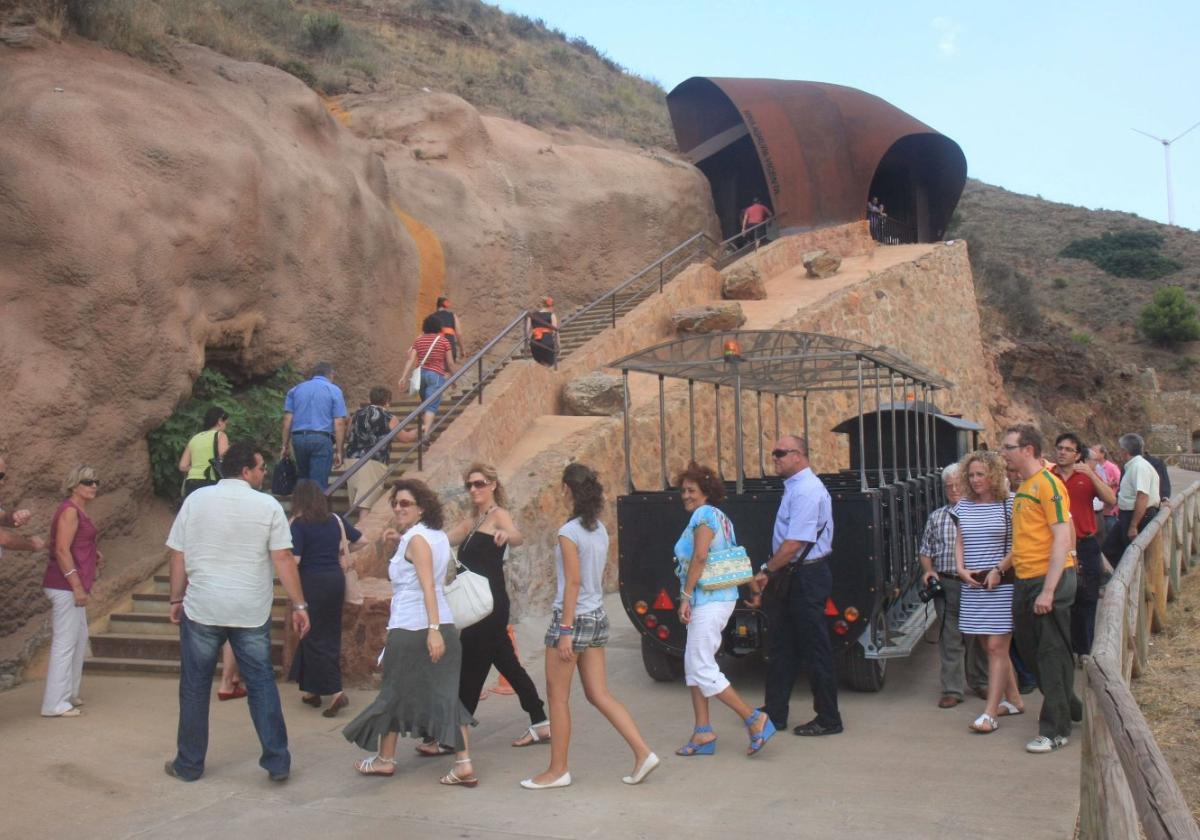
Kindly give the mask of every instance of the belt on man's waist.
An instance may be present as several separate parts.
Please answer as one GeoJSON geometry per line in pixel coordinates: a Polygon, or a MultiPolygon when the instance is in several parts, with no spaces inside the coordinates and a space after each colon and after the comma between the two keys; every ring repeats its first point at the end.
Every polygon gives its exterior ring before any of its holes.
{"type": "Polygon", "coordinates": [[[947,579],[959,580],[960,579],[957,573],[946,572],[942,571],[937,571],[936,573],[939,577],[947,579]]]}
{"type": "Polygon", "coordinates": [[[788,571],[792,571],[797,567],[811,565],[828,559],[828,555],[818,557],[809,557],[802,560],[792,561],[785,567],[788,571]]]}
{"type": "Polygon", "coordinates": [[[316,430],[298,430],[291,432],[292,436],[307,435],[321,435],[332,438],[332,434],[328,432],[316,430]]]}

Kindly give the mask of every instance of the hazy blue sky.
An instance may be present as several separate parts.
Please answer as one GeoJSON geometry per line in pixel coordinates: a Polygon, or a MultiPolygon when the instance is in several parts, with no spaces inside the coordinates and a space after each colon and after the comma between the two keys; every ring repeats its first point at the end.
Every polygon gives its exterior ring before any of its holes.
{"type": "MultiPolygon", "coordinates": [[[[1133,127],[1170,139],[1200,120],[1200,0],[1060,2],[931,3],[902,0],[867,2],[660,0],[502,0],[500,8],[538,18],[572,36],[580,35],[633,72],[656,79],[668,90],[692,75],[760,77],[821,81],[852,86],[880,96],[959,142],[967,158],[970,176],[1020,192],[1088,207],[1124,210],[1166,222],[1166,195],[1162,146],[1131,131],[1133,127]]],[[[1200,229],[1200,131],[1199,127],[1171,149],[1176,224],[1200,229]]]]}

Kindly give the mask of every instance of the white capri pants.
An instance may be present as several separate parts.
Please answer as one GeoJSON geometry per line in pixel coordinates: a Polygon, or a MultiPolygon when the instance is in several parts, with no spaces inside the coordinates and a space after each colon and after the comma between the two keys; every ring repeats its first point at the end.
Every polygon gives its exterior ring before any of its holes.
{"type": "Polygon", "coordinates": [[[76,606],[73,591],[45,588],[44,592],[52,604],[52,639],[45,690],[41,712],[42,716],[57,716],[73,708],[72,700],[79,697],[84,660],[88,649],[88,628],[86,608],[76,606]]]}
{"type": "Polygon", "coordinates": [[[687,626],[687,636],[684,655],[684,668],[686,685],[698,687],[705,698],[716,696],[731,685],[717,665],[716,656],[721,644],[722,633],[736,606],[736,601],[708,602],[692,608],[690,622],[687,626]]]}

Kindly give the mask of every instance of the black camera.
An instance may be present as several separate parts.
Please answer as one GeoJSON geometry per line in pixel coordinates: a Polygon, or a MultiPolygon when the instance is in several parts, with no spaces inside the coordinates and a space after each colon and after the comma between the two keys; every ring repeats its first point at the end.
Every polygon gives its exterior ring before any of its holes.
{"type": "Polygon", "coordinates": [[[939,578],[935,577],[930,579],[926,586],[918,592],[919,597],[922,602],[928,603],[939,597],[944,597],[946,591],[939,578]]]}

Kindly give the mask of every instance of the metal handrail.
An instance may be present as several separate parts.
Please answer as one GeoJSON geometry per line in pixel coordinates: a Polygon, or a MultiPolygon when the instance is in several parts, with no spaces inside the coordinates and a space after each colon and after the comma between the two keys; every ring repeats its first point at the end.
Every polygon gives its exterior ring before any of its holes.
{"type": "Polygon", "coordinates": [[[529,313],[527,309],[523,311],[460,366],[435,393],[431,394],[370,448],[325,491],[327,498],[346,484],[349,478],[386,446],[390,446],[395,437],[415,419],[418,425],[418,440],[389,466],[388,471],[363,496],[368,495],[389,478],[396,466],[403,462],[415,447],[418,451],[418,468],[421,469],[421,447],[425,438],[441,425],[448,412],[436,420],[429,430],[421,430],[421,417],[428,409],[434,403],[474,367],[478,373],[476,384],[462,394],[452,408],[477,396],[482,404],[483,383],[500,367],[507,363],[526,344],[525,327],[529,313]],[[521,338],[485,373],[483,367],[485,355],[519,327],[521,331],[521,338]]]}
{"type": "MultiPolygon", "coordinates": [[[[416,450],[418,471],[423,468],[424,441],[445,424],[453,409],[477,397],[480,403],[485,382],[523,350],[528,342],[527,325],[530,311],[524,310],[455,371],[435,393],[431,394],[361,456],[325,490],[325,495],[329,497],[342,487],[363,465],[391,443],[401,431],[416,420],[418,431],[418,440],[388,465],[388,469],[362,496],[368,496],[388,480],[395,470],[416,450]],[[473,367],[478,373],[475,384],[458,396],[449,409],[439,414],[427,431],[421,427],[421,416],[473,367]],[[521,335],[504,354],[484,372],[484,356],[519,328],[521,335]]],[[[715,260],[728,259],[723,253],[728,244],[771,222],[768,220],[719,243],[703,231],[696,233],[603,295],[566,317],[558,326],[559,334],[574,321],[608,301],[612,303],[612,324],[616,324],[617,296],[658,269],[658,284],[660,293],[666,282],[692,260],[684,260],[667,272],[668,262],[691,247],[699,246],[704,255],[715,260]]],[[[642,288],[633,295],[642,294],[642,288]]]]}

